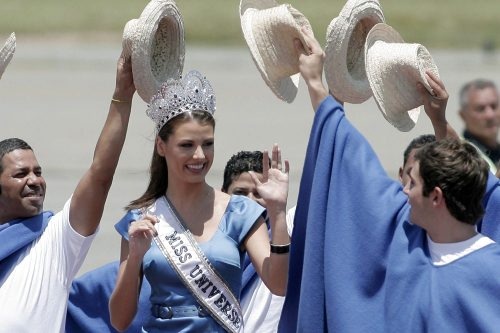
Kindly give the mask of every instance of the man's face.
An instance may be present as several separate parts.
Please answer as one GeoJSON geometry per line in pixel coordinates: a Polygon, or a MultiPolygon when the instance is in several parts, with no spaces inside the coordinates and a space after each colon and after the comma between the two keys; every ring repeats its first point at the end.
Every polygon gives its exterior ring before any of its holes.
{"type": "Polygon", "coordinates": [[[18,149],[4,155],[1,161],[3,167],[3,171],[0,175],[0,185],[1,189],[0,198],[0,224],[13,219],[30,217],[37,215],[42,211],[46,188],[46,184],[42,174],[42,170],[32,150],[18,149]]]}
{"type": "Polygon", "coordinates": [[[488,88],[480,89],[470,90],[468,96],[468,105],[459,113],[464,121],[466,129],[475,136],[479,137],[482,141],[489,142],[496,142],[500,122],[499,99],[498,92],[493,87],[486,87],[488,88]]]}
{"type": "MultiPolygon", "coordinates": [[[[244,172],[234,179],[231,184],[228,188],[227,193],[230,194],[241,195],[246,196],[255,201],[261,205],[265,207],[265,202],[260,196],[252,179],[248,172],[244,172]]],[[[254,172],[255,174],[260,181],[263,181],[263,174],[254,172]]]]}

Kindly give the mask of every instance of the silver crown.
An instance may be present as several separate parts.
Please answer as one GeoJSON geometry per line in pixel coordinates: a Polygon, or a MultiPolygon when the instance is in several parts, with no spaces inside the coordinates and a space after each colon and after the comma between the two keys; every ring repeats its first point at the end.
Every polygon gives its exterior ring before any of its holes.
{"type": "Polygon", "coordinates": [[[214,92],[210,83],[206,77],[196,70],[192,70],[178,80],[170,79],[162,85],[158,92],[153,96],[146,112],[147,116],[151,118],[156,125],[156,131],[159,132],[164,125],[171,119],[184,112],[192,111],[196,110],[209,112],[212,116],[216,110],[216,100],[214,92]]]}

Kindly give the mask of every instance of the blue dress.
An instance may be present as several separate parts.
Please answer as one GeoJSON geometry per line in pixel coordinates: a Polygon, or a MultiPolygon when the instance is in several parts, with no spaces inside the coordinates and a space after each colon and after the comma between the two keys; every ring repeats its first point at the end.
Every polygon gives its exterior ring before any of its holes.
{"type": "MultiPolygon", "coordinates": [[[[443,266],[433,266],[428,249],[426,234],[420,227],[408,223],[410,207],[400,183],[388,176],[368,142],[347,120],[341,106],[329,96],[322,103],[316,113],[310,138],[301,181],[291,248],[288,289],[279,328],[280,333],[311,332],[499,332],[500,325],[500,246],[494,243],[443,266]]],[[[499,180],[490,172],[485,198],[486,213],[478,227],[484,234],[499,242],[499,205],[500,191],[499,180]]]]}
{"type": "MultiPolygon", "coordinates": [[[[242,196],[231,196],[230,200],[217,230],[210,240],[197,244],[216,270],[222,277],[235,296],[239,298],[241,286],[243,257],[245,253],[240,250],[243,241],[259,217],[263,215],[265,209],[254,201],[242,196]]],[[[143,258],[143,268],[144,274],[151,286],[151,293],[150,300],[151,304],[173,307],[199,306],[196,300],[184,285],[154,242],[143,258]]],[[[151,314],[143,326],[143,332],[225,332],[223,328],[209,315],[200,312],[192,315],[180,316],[174,316],[169,319],[162,319],[151,314]]],[[[130,211],[117,223],[116,228],[121,235],[128,239],[128,225],[138,218],[138,211],[130,211]]]]}

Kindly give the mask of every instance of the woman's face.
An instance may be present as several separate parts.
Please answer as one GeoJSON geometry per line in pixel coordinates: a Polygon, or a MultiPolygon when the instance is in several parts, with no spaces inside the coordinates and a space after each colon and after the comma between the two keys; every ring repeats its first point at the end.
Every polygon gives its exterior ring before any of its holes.
{"type": "Polygon", "coordinates": [[[214,127],[210,124],[201,124],[195,120],[191,119],[177,124],[172,133],[165,142],[157,137],[157,148],[159,155],[165,157],[168,170],[169,184],[176,180],[192,183],[203,182],[213,162],[214,154],[214,127]]]}

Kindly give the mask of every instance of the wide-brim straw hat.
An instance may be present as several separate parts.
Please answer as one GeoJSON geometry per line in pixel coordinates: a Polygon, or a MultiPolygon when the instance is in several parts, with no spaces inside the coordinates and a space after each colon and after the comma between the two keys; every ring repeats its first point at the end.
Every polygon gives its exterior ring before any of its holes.
{"type": "Polygon", "coordinates": [[[174,0],[152,0],[147,5],[138,19],[130,20],[125,26],[123,36],[124,49],[131,54],[132,68],[135,86],[139,95],[145,102],[149,103],[152,97],[160,88],[162,84],[170,78],[178,79],[182,73],[185,55],[184,26],[182,17],[174,0]]]}
{"type": "Polygon", "coordinates": [[[418,119],[423,101],[421,96],[417,89],[417,82],[422,83],[428,91],[432,91],[425,76],[427,70],[439,77],[438,69],[427,49],[419,44],[405,43],[399,33],[387,24],[379,23],[372,28],[367,37],[365,48],[365,64],[367,77],[375,100],[384,117],[394,126],[401,131],[409,131],[414,127],[418,119]]]}
{"type": "Polygon", "coordinates": [[[11,60],[15,52],[16,46],[16,40],[15,33],[12,33],[6,41],[4,45],[0,50],[0,78],[1,78],[7,66],[11,60]]]}
{"type": "Polygon", "coordinates": [[[298,89],[300,75],[299,70],[299,56],[294,45],[294,40],[299,39],[306,46],[302,30],[303,26],[312,33],[311,25],[305,16],[289,4],[279,5],[275,0],[240,0],[240,17],[243,34],[253,59],[265,82],[278,98],[290,103],[295,99],[298,89]]]}
{"type": "Polygon", "coordinates": [[[384,22],[384,16],[378,0],[348,0],[337,17],[332,20],[327,28],[326,39],[324,68],[325,72],[325,78],[329,88],[335,97],[342,101],[356,104],[364,102],[372,96],[371,90],[367,79],[365,70],[364,47],[367,35],[372,27],[378,23],[384,22]]]}

